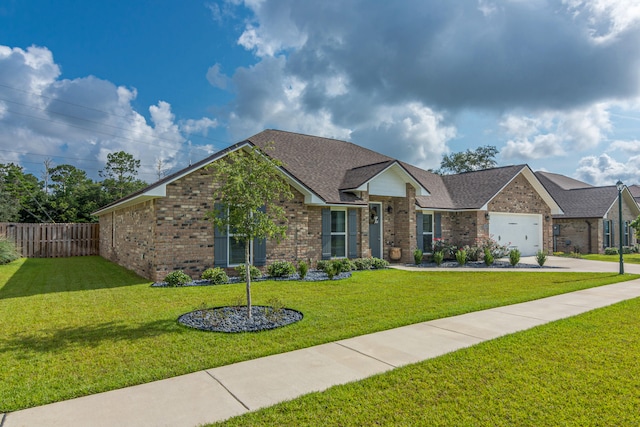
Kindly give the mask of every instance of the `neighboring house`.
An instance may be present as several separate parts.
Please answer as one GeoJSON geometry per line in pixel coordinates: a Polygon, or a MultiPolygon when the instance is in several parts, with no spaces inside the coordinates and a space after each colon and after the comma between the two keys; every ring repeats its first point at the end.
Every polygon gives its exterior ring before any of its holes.
{"type": "Polygon", "coordinates": [[[460,245],[473,245],[492,236],[501,244],[519,248],[523,255],[533,255],[539,250],[550,252],[552,248],[552,215],[562,213],[559,207],[526,164],[455,175],[440,176],[351,143],[332,139],[273,130],[266,130],[159,181],[142,190],[99,210],[101,255],[153,280],[161,280],[169,272],[180,269],[197,278],[205,268],[217,266],[228,268],[244,261],[235,241],[226,230],[215,230],[205,216],[214,206],[212,194],[215,185],[205,167],[231,152],[251,146],[274,146],[266,154],[283,162],[281,170],[288,181],[295,196],[293,200],[281,203],[288,215],[287,238],[278,243],[270,241],[253,242],[253,262],[259,266],[278,260],[312,260],[347,257],[352,258],[373,256],[388,259],[392,248],[400,248],[402,262],[412,262],[412,251],[419,247],[430,253],[434,239],[442,239],[460,245]]]}
{"type": "MultiPolygon", "coordinates": [[[[553,216],[554,232],[554,251],[590,253],[604,253],[604,249],[608,247],[618,247],[620,242],[618,191],[615,185],[597,187],[562,175],[546,172],[535,172],[538,178],[560,206],[564,214],[553,216]]],[[[629,225],[640,213],[640,209],[629,188],[625,187],[622,192],[623,210],[623,228],[622,232],[623,246],[632,246],[637,243],[635,234],[629,225]]]]}
{"type": "Polygon", "coordinates": [[[632,185],[628,187],[631,193],[638,204],[640,205],[640,185],[639,185],[635,184],[637,185],[632,185]]]}

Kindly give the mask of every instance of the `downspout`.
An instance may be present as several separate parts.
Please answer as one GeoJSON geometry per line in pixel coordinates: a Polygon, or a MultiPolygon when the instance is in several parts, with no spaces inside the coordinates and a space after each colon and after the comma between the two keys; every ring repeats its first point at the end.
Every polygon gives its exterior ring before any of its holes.
{"type": "Polygon", "coordinates": [[[586,220],[584,221],[587,223],[588,227],[587,232],[588,230],[588,253],[591,254],[592,252],[592,238],[591,240],[592,234],[591,225],[590,221],[586,220]]]}

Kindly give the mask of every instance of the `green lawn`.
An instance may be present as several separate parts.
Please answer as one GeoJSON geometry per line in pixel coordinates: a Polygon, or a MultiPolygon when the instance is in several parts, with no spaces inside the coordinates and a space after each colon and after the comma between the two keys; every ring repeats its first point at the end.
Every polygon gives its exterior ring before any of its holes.
{"type": "MultiPolygon", "coordinates": [[[[612,255],[590,254],[585,254],[580,257],[588,260],[603,261],[614,262],[619,263],[619,255],[612,255]]],[[[640,264],[640,254],[623,254],[624,263],[635,264],[640,264]]]]}
{"type": "Polygon", "coordinates": [[[405,367],[361,381],[334,387],[324,392],[312,394],[253,413],[232,419],[222,424],[232,426],[316,426],[320,419],[323,426],[399,425],[408,426],[640,426],[640,365],[637,358],[640,353],[640,297],[622,303],[490,341],[437,358],[405,367]]]}
{"type": "Polygon", "coordinates": [[[408,272],[391,270],[354,273],[351,279],[328,282],[260,282],[253,285],[254,303],[259,305],[278,297],[288,307],[300,310],[305,316],[301,322],[284,328],[260,333],[236,334],[207,333],[180,326],[176,321],[179,315],[202,306],[209,307],[232,304],[244,295],[244,284],[209,287],[172,288],[151,288],[148,281],[98,257],[58,259],[23,259],[0,267],[0,398],[0,413],[160,379],[408,324],[547,296],[637,277],[632,275],[620,276],[608,273],[543,273],[467,271],[461,272],[408,272]]]}

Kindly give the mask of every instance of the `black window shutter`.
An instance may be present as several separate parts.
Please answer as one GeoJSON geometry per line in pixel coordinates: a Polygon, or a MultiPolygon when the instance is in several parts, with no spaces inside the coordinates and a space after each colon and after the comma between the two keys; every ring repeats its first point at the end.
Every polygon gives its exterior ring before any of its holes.
{"type": "Polygon", "coordinates": [[[348,209],[348,258],[357,258],[357,235],[358,231],[357,226],[357,209],[348,209]]]}
{"type": "MultiPolygon", "coordinates": [[[[228,241],[226,233],[226,230],[220,228],[214,225],[214,266],[219,267],[227,267],[228,251],[228,241]]],[[[216,203],[214,205],[214,209],[218,217],[222,217],[226,216],[226,210],[222,204],[216,203]]]]}
{"type": "MultiPolygon", "coordinates": [[[[253,250],[253,265],[258,266],[264,266],[266,263],[267,254],[266,253],[266,238],[260,239],[254,239],[253,250]]],[[[266,207],[264,206],[259,209],[262,213],[266,212],[266,207]]]]}
{"type": "Polygon", "coordinates": [[[416,228],[417,248],[423,251],[424,251],[423,227],[423,213],[418,211],[417,213],[416,211],[416,228]]]}
{"type": "Polygon", "coordinates": [[[435,213],[434,216],[434,229],[435,227],[434,233],[434,237],[437,238],[442,238],[441,216],[441,213],[435,213]]]}
{"type": "Polygon", "coordinates": [[[331,259],[331,212],[330,208],[323,208],[322,211],[322,259],[331,259]]]}

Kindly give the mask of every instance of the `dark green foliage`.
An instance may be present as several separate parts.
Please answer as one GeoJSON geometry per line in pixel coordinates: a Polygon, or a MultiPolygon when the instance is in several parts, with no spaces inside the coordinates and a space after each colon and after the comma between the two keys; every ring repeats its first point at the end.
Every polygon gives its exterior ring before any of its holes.
{"type": "Polygon", "coordinates": [[[546,253],[543,251],[541,250],[536,253],[536,259],[538,264],[542,267],[546,261],[547,257],[546,253]]]}
{"type": "Polygon", "coordinates": [[[435,251],[432,256],[433,260],[436,265],[436,266],[440,266],[442,263],[444,259],[444,255],[443,251],[435,251]]]}
{"type": "Polygon", "coordinates": [[[456,252],[456,259],[458,263],[460,266],[464,266],[466,264],[467,260],[467,255],[465,250],[461,249],[456,252]]]}
{"type": "Polygon", "coordinates": [[[384,269],[388,268],[389,264],[389,262],[383,259],[377,258],[372,258],[372,268],[375,269],[384,269]]]}
{"type": "Polygon", "coordinates": [[[491,266],[494,262],[495,259],[494,256],[489,248],[485,248],[484,251],[484,262],[487,266],[491,266]]]}
{"type": "Polygon", "coordinates": [[[3,238],[0,238],[0,264],[6,264],[10,262],[14,261],[20,258],[20,255],[17,250],[14,244],[3,238]]]}
{"type": "Polygon", "coordinates": [[[300,279],[304,279],[306,276],[308,272],[309,267],[307,263],[303,260],[302,260],[298,262],[298,264],[297,268],[300,279]]]}
{"type": "Polygon", "coordinates": [[[418,248],[413,251],[414,261],[416,265],[420,265],[422,262],[423,255],[423,251],[420,249],[418,248]]]}
{"type": "Polygon", "coordinates": [[[291,262],[285,261],[275,261],[267,267],[267,272],[269,276],[274,277],[288,277],[293,275],[296,271],[295,266],[291,262]]]}
{"type": "Polygon", "coordinates": [[[353,262],[356,268],[356,270],[360,271],[364,270],[368,270],[372,268],[373,259],[371,258],[358,258],[354,260],[353,261],[353,262]]]}
{"type": "Polygon", "coordinates": [[[225,271],[219,267],[211,268],[207,269],[202,273],[201,278],[205,280],[209,280],[210,283],[215,284],[224,284],[229,283],[229,278],[225,271]]]}
{"type": "MultiPolygon", "coordinates": [[[[235,267],[235,271],[236,271],[241,280],[245,281],[246,279],[246,269],[245,264],[241,264],[235,267]]],[[[257,279],[263,276],[260,270],[256,267],[252,265],[250,265],[250,278],[253,279],[257,279]]]]}
{"type": "Polygon", "coordinates": [[[521,255],[520,251],[517,249],[512,249],[509,254],[510,265],[515,266],[519,263],[521,255]]]}
{"type": "Polygon", "coordinates": [[[468,149],[463,152],[459,152],[444,156],[441,162],[440,168],[437,172],[441,174],[454,174],[467,172],[491,168],[497,165],[495,157],[500,151],[494,146],[487,145],[479,147],[475,150],[468,149]]]}
{"type": "Polygon", "coordinates": [[[187,274],[180,270],[177,270],[170,273],[166,276],[164,280],[168,286],[182,286],[192,281],[191,277],[187,275],[187,274]]]}

